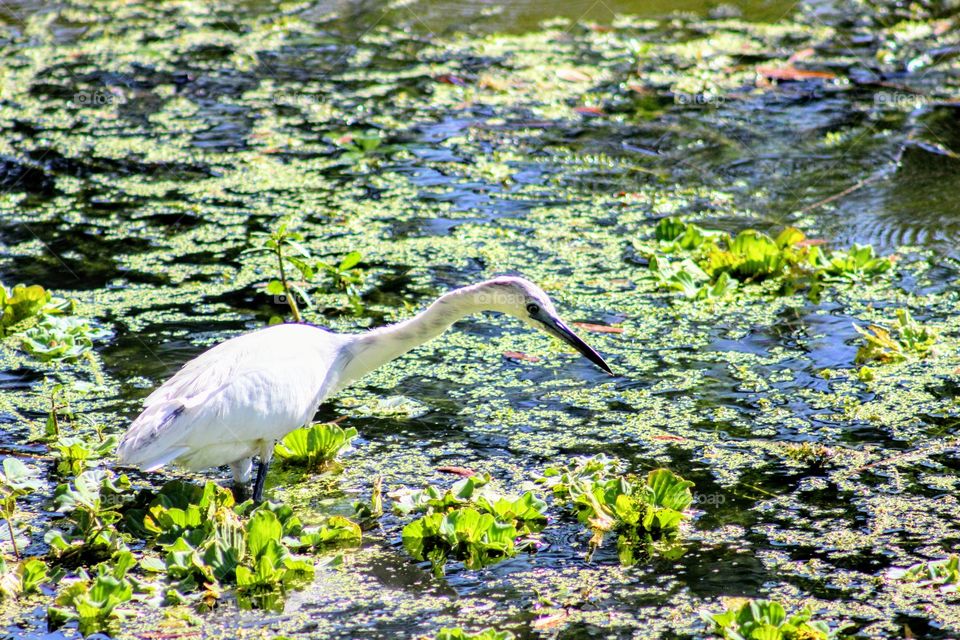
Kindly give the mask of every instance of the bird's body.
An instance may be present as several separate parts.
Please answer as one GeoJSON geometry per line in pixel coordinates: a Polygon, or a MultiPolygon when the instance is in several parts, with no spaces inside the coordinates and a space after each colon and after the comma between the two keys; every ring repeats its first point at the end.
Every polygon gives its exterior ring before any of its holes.
{"type": "Polygon", "coordinates": [[[481,310],[502,311],[555,334],[577,347],[583,354],[609,371],[603,360],[559,321],[547,296],[535,285],[519,278],[500,278],[477,285],[461,288],[444,295],[422,313],[406,321],[360,334],[338,334],[305,324],[276,325],[227,340],[193,359],[145,400],[143,411],[126,433],[117,451],[121,462],[151,471],[173,462],[194,471],[230,464],[237,484],[249,481],[253,456],[260,456],[261,468],[255,493],[258,499],[275,441],[297,428],[310,423],[321,403],[358,378],[442,333],[458,319],[481,310]]]}
{"type": "Polygon", "coordinates": [[[311,420],[321,402],[330,394],[339,377],[336,366],[316,366],[337,363],[347,342],[342,336],[305,324],[284,324],[263,329],[225,341],[191,360],[175,375],[146,399],[143,412],[132,425],[121,446],[120,455],[124,462],[151,470],[175,460],[182,466],[195,471],[225,464],[239,464],[235,480],[241,483],[249,479],[249,465],[245,461],[256,455],[268,455],[274,441],[311,420]]]}

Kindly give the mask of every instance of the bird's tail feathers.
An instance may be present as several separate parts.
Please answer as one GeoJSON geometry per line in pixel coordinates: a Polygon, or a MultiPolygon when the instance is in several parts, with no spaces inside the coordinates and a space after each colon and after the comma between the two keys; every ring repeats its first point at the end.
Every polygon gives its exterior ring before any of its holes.
{"type": "Polygon", "coordinates": [[[177,446],[176,438],[172,439],[170,435],[176,435],[175,423],[186,408],[180,403],[167,403],[160,405],[155,405],[148,408],[136,418],[122,438],[116,452],[121,464],[136,466],[147,472],[168,463],[186,451],[187,447],[177,446]]]}
{"type": "Polygon", "coordinates": [[[189,451],[189,447],[177,447],[172,449],[167,450],[161,454],[152,458],[139,463],[137,465],[143,472],[152,472],[164,466],[189,451]]]}

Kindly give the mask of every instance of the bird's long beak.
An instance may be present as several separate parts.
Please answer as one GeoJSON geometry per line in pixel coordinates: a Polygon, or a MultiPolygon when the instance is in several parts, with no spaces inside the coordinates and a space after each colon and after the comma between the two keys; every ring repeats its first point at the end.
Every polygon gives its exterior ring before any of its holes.
{"type": "Polygon", "coordinates": [[[577,335],[559,319],[551,315],[542,318],[541,320],[548,331],[574,348],[585,357],[609,374],[614,375],[610,367],[599,354],[577,335]]]}

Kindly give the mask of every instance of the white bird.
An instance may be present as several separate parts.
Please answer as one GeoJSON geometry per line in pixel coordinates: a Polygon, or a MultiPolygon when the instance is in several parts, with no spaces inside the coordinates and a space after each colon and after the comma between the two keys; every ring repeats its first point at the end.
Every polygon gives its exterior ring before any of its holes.
{"type": "Polygon", "coordinates": [[[192,359],[144,401],[144,410],[133,422],[116,450],[121,463],[151,472],[171,462],[194,471],[229,464],[237,486],[249,483],[254,455],[260,460],[252,498],[259,503],[275,442],[297,428],[310,424],[320,404],[359,378],[437,336],[465,316],[485,310],[509,314],[568,343],[610,375],[612,371],[602,358],[560,320],[548,295],[536,285],[519,277],[502,277],[448,292],[414,318],[359,334],[337,334],[306,324],[276,325],[227,340],[192,359]]]}

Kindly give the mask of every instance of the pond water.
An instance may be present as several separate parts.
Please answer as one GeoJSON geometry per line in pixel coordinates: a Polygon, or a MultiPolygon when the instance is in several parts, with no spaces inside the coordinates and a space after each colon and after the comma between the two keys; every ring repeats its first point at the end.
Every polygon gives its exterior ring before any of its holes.
{"type": "MultiPolygon", "coordinates": [[[[444,626],[494,626],[524,637],[704,637],[699,609],[722,610],[721,596],[772,597],[870,637],[954,637],[960,628],[955,595],[891,581],[885,572],[957,551],[958,331],[960,115],[956,61],[957,31],[897,27],[840,3],[734,2],[571,2],[244,2],[4,2],[0,211],[0,281],[35,283],[79,302],[77,312],[111,331],[90,359],[70,365],[41,364],[8,345],[0,349],[0,446],[46,466],[43,447],[27,441],[46,418],[53,385],[66,384],[72,405],[110,432],[121,433],[150,390],[202,349],[285,312],[262,288],[274,274],[270,258],[246,254],[254,236],[286,216],[315,255],[332,262],[353,250],[363,254],[362,312],[351,314],[340,291],[319,289],[308,321],[350,332],[403,318],[449,288],[502,273],[521,273],[545,286],[569,321],[617,325],[624,332],[586,334],[619,374],[614,379],[515,323],[488,314],[459,322],[456,330],[375,373],[321,409],[318,420],[345,417],[361,433],[338,476],[308,477],[276,469],[268,480],[269,496],[292,505],[306,522],[349,511],[379,473],[388,489],[452,482],[438,467],[459,466],[490,473],[503,488],[515,491],[552,463],[604,452],[638,474],[663,465],[693,481],[698,499],[681,555],[621,567],[610,544],[587,559],[588,533],[572,518],[553,517],[538,550],[477,571],[452,562],[441,579],[406,554],[399,540],[404,518],[387,514],[340,569],[322,569],[313,585],[290,595],[283,613],[244,612],[228,602],[202,622],[210,636],[418,637],[444,626]],[[693,302],[656,287],[645,257],[656,221],[672,214],[721,230],[799,228],[836,248],[864,243],[898,258],[894,275],[876,282],[830,287],[816,299],[748,286],[731,301],[693,302]],[[889,320],[900,306],[940,331],[936,357],[876,367],[873,381],[859,379],[854,361],[861,340],[852,325],[889,320]],[[798,442],[826,446],[817,464],[794,455],[798,442]],[[535,355],[539,363],[503,357],[509,351],[535,355]]],[[[4,613],[11,636],[47,637],[42,610],[6,603],[4,613]]],[[[35,531],[28,552],[43,553],[42,532],[52,521],[53,476],[27,506],[35,531]]],[[[145,608],[135,626],[146,634],[162,629],[163,611],[145,608]]],[[[139,488],[166,477],[130,474],[139,488]]]]}

